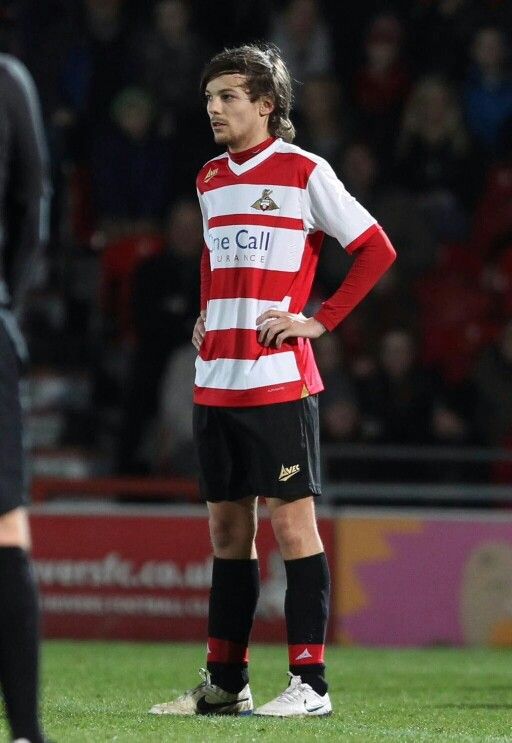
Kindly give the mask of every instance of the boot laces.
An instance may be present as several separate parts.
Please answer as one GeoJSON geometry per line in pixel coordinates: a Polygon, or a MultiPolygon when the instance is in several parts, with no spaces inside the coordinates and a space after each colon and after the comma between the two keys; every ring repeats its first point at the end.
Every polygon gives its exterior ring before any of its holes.
{"type": "Polygon", "coordinates": [[[182,699],[194,694],[199,690],[207,686],[211,686],[211,677],[210,672],[203,668],[199,668],[199,675],[203,678],[202,682],[195,687],[188,690],[179,698],[182,699]]]}
{"type": "Polygon", "coordinates": [[[299,696],[303,690],[304,684],[303,684],[300,676],[295,676],[290,672],[288,672],[289,680],[289,686],[278,696],[276,701],[288,702],[292,702],[296,700],[299,696]]]}

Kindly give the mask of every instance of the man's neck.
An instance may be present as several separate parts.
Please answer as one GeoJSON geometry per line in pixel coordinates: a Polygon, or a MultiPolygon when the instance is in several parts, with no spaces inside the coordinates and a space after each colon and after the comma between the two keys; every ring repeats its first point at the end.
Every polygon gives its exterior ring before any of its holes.
{"type": "Polygon", "coordinates": [[[229,156],[236,164],[241,164],[258,154],[268,147],[274,142],[276,138],[272,136],[269,136],[258,143],[242,150],[233,151],[230,147],[228,150],[229,156]]]}

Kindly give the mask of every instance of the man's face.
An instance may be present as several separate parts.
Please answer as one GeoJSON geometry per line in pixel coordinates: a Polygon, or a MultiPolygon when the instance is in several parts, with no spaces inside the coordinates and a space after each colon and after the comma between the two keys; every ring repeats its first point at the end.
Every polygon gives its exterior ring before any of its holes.
{"type": "Polygon", "coordinates": [[[241,151],[259,143],[269,136],[268,129],[268,116],[273,108],[272,103],[263,97],[251,102],[246,86],[246,76],[237,73],[222,75],[209,81],[205,92],[207,104],[207,111],[213,131],[215,142],[221,145],[227,146],[233,151],[241,151]]]}

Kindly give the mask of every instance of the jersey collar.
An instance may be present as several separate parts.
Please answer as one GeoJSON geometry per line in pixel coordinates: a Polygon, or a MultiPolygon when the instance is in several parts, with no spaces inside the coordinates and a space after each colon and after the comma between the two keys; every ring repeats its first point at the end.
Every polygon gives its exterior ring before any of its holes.
{"type": "Polygon", "coordinates": [[[240,176],[260,164],[273,154],[274,154],[282,139],[278,138],[263,150],[243,163],[239,164],[235,162],[227,155],[228,166],[235,176],[240,176]]]}

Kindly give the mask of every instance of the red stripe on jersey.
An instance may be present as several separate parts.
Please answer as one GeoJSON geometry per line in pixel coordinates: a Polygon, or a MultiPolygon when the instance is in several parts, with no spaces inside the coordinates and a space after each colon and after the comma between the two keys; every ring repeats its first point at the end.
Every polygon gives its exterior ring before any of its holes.
{"type": "Polygon", "coordinates": [[[296,153],[274,152],[263,162],[238,176],[229,167],[227,157],[209,161],[199,172],[196,183],[198,190],[203,193],[222,187],[239,183],[243,180],[244,184],[268,186],[285,186],[305,189],[311,174],[316,166],[316,162],[303,155],[296,153]],[[207,183],[204,179],[210,170],[216,173],[209,178],[207,183]]]}
{"type": "Polygon", "coordinates": [[[249,659],[248,646],[212,637],[208,637],[207,646],[207,662],[232,663],[247,663],[249,659]]]}
{"type": "Polygon", "coordinates": [[[363,243],[367,241],[369,237],[377,231],[383,229],[377,224],[373,224],[348,245],[345,248],[346,252],[350,254],[357,250],[363,243]]]}
{"type": "Polygon", "coordinates": [[[204,192],[216,187],[214,183],[209,187],[210,182],[218,177],[219,173],[225,173],[228,158],[227,153],[225,155],[207,162],[200,170],[196,179],[196,187],[200,194],[204,194],[204,192]]]}
{"type": "Polygon", "coordinates": [[[258,340],[258,330],[234,329],[216,330],[208,331],[203,340],[200,350],[200,355],[203,360],[210,361],[219,358],[244,359],[256,360],[263,356],[273,355],[294,350],[297,346],[297,339],[291,339],[283,344],[280,349],[263,346],[258,340]]]}
{"type": "Polygon", "coordinates": [[[271,227],[300,230],[304,230],[304,224],[302,219],[286,217],[276,215],[256,214],[253,213],[249,214],[238,214],[224,215],[213,217],[208,220],[208,228],[236,225],[261,225],[271,227]]]}
{"type": "MultiPolygon", "coordinates": [[[[304,382],[300,380],[292,382],[260,387],[247,390],[232,390],[221,388],[194,387],[194,402],[201,405],[230,407],[248,407],[256,405],[263,405],[274,403],[286,402],[299,399],[303,396],[304,382]]],[[[308,388],[309,394],[315,394],[323,390],[322,384],[317,388],[308,388]]]]}
{"type": "Polygon", "coordinates": [[[323,232],[317,232],[306,239],[301,266],[298,272],[290,272],[248,267],[234,268],[217,268],[213,267],[209,287],[209,294],[208,299],[222,299],[243,297],[250,298],[260,297],[270,301],[274,300],[280,301],[288,295],[292,298],[290,312],[301,312],[307,303],[311,290],[321,246],[324,236],[323,232]]]}
{"type": "Polygon", "coordinates": [[[270,301],[274,300],[279,301],[288,296],[295,277],[295,272],[275,271],[266,269],[248,268],[213,269],[211,276],[211,281],[209,299],[221,299],[243,297],[249,298],[260,297],[270,301]]]}
{"type": "Polygon", "coordinates": [[[289,660],[289,664],[295,666],[300,665],[323,664],[325,647],[323,644],[296,644],[288,646],[289,660]]]}
{"type": "MultiPolygon", "coordinates": [[[[305,156],[295,153],[287,153],[275,152],[251,171],[243,173],[243,182],[254,185],[265,185],[294,187],[305,189],[311,174],[316,167],[316,163],[305,156]]],[[[240,178],[234,175],[234,183],[239,182],[240,178]]]]}
{"type": "Polygon", "coordinates": [[[200,357],[205,361],[212,361],[218,358],[247,359],[257,362],[260,358],[289,351],[293,351],[302,382],[281,383],[271,388],[253,388],[244,391],[195,387],[194,402],[200,402],[198,390],[202,390],[202,395],[209,400],[214,398],[215,402],[203,402],[205,404],[241,406],[245,404],[265,404],[258,401],[264,393],[272,391],[275,397],[272,402],[282,402],[296,398],[289,397],[289,389],[299,390],[298,398],[304,395],[304,386],[309,394],[315,394],[323,390],[323,384],[315,360],[310,339],[296,338],[284,342],[280,349],[267,348],[258,343],[256,331],[241,329],[207,331],[200,349],[200,357]],[[236,399],[241,392],[247,396],[258,400],[246,403],[236,402],[224,402],[233,391],[236,399]]]}
{"type": "Polygon", "coordinates": [[[298,313],[303,311],[309,298],[316,271],[321,248],[324,238],[324,233],[319,231],[307,236],[305,243],[303,255],[300,268],[296,273],[294,277],[294,281],[288,292],[285,296],[291,296],[290,312],[298,313]]]}

